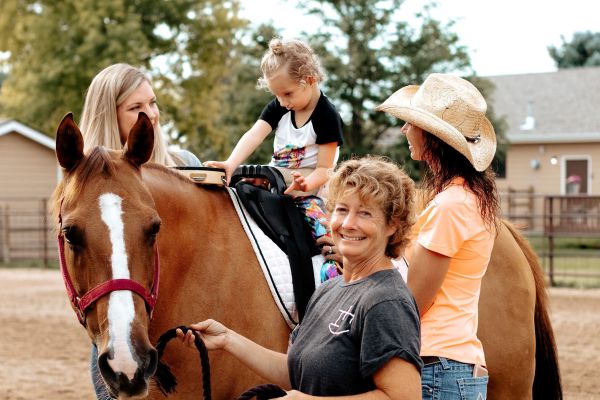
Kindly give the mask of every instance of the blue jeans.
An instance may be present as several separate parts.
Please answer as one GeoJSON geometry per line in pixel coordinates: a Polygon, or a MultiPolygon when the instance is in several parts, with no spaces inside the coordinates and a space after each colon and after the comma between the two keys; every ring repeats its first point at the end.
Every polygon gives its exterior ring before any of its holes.
{"type": "Polygon", "coordinates": [[[91,350],[90,365],[90,370],[92,383],[95,391],[97,400],[111,400],[112,398],[109,394],[107,390],[103,379],[99,370],[97,359],[98,359],[98,353],[97,348],[94,343],[91,350]]]}
{"type": "Polygon", "coordinates": [[[485,400],[487,396],[487,387],[489,376],[473,377],[474,364],[467,364],[440,357],[440,361],[435,363],[425,365],[422,371],[422,396],[423,400],[485,400]]]}

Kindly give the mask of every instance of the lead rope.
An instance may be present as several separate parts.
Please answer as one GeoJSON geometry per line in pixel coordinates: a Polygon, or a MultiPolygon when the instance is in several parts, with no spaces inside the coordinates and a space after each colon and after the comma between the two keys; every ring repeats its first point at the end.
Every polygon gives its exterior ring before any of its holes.
{"type": "MultiPolygon", "coordinates": [[[[174,392],[177,382],[175,377],[168,366],[161,361],[167,343],[172,339],[176,337],[176,330],[181,329],[184,334],[191,329],[186,326],[179,326],[163,333],[159,338],[156,347],[158,354],[158,364],[154,377],[161,392],[166,396],[174,392]]],[[[210,368],[207,348],[199,335],[192,330],[195,338],[194,343],[199,353],[202,371],[203,396],[204,400],[211,400],[210,368]]]]}
{"type": "MultiPolygon", "coordinates": [[[[176,330],[181,329],[185,335],[190,329],[193,333],[195,338],[194,343],[199,353],[202,370],[203,396],[204,400],[211,400],[211,393],[210,370],[208,352],[204,343],[200,336],[190,328],[186,326],[179,326],[163,333],[159,338],[157,342],[156,348],[158,355],[158,360],[157,369],[154,377],[157,384],[162,393],[166,396],[174,392],[177,382],[175,377],[168,366],[161,361],[167,343],[172,339],[176,337],[176,330]]],[[[253,387],[239,396],[237,400],[249,400],[255,397],[259,400],[267,400],[280,397],[285,396],[286,392],[278,386],[273,384],[264,384],[253,387]]]]}

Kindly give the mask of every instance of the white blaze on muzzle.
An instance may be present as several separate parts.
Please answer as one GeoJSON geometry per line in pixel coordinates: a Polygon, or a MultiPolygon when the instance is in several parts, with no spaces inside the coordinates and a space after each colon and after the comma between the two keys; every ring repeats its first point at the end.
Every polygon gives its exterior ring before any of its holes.
{"type": "MultiPolygon", "coordinates": [[[[133,379],[135,372],[139,367],[132,353],[133,347],[130,340],[131,336],[131,328],[135,315],[133,299],[133,292],[126,290],[110,292],[108,309],[109,339],[108,347],[113,350],[113,358],[107,361],[114,372],[123,372],[129,379],[133,379]]],[[[111,257],[112,279],[130,279],[130,274],[128,266],[128,260],[125,243],[122,204],[122,198],[112,193],[107,193],[98,197],[102,220],[108,227],[112,251],[111,257]]]]}

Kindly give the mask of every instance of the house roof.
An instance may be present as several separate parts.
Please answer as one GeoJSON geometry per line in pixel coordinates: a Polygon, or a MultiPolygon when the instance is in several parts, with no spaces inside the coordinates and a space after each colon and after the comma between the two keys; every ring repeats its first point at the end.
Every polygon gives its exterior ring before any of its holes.
{"type": "Polygon", "coordinates": [[[13,132],[20,134],[50,149],[55,150],[55,141],[51,138],[46,135],[23,124],[15,120],[12,120],[0,120],[0,136],[13,132]]]}
{"type": "Polygon", "coordinates": [[[510,143],[559,143],[600,142],[600,67],[562,69],[555,72],[484,77],[494,83],[495,89],[490,99],[498,116],[505,116],[508,125],[507,138],[510,143]]]}

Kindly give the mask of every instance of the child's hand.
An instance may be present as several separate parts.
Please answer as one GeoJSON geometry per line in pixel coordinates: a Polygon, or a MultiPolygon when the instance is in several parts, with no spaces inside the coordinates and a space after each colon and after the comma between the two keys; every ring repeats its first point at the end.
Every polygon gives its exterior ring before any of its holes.
{"type": "Polygon", "coordinates": [[[216,168],[224,169],[226,174],[226,177],[227,185],[229,185],[232,175],[237,167],[237,165],[233,165],[233,164],[227,161],[221,162],[223,161],[207,161],[203,163],[205,167],[206,166],[216,168]]]}
{"type": "Polygon", "coordinates": [[[306,192],[307,190],[307,184],[305,183],[305,179],[306,179],[303,175],[297,172],[291,172],[292,178],[293,176],[293,181],[291,185],[285,190],[284,194],[289,194],[294,191],[299,191],[306,192]]]}

